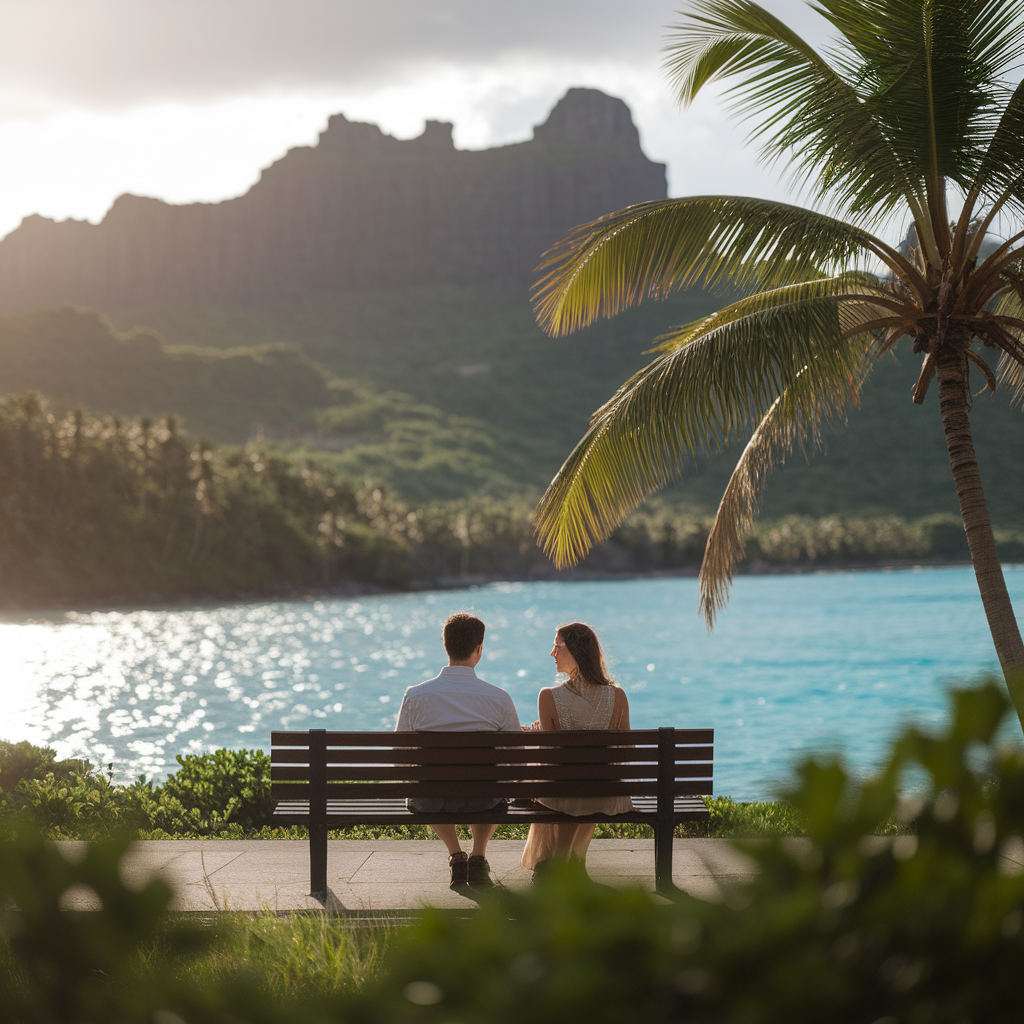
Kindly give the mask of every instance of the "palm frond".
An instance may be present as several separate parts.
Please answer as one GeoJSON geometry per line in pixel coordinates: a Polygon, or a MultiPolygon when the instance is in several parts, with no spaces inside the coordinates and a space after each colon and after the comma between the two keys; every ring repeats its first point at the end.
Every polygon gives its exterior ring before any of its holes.
{"type": "MultiPolygon", "coordinates": [[[[1024,351],[1024,281],[1021,281],[1016,289],[1007,291],[998,299],[994,309],[994,316],[1007,319],[1000,321],[1000,326],[1024,351]]],[[[1001,355],[996,370],[996,378],[1000,385],[1010,391],[1011,402],[1024,407],[1024,365],[1019,358],[1004,350],[1001,355]]]]}
{"type": "Polygon", "coordinates": [[[808,372],[802,372],[773,403],[757,427],[736,465],[719,505],[708,539],[699,577],[699,605],[710,632],[716,616],[726,605],[735,567],[746,556],[745,539],[756,521],[767,479],[774,468],[788,457],[798,440],[807,448],[821,448],[821,426],[842,417],[847,406],[858,401],[860,389],[873,362],[869,345],[864,344],[861,350],[861,362],[849,388],[823,392],[813,386],[808,372]]]}
{"type": "Polygon", "coordinates": [[[594,544],[604,539],[642,500],[680,474],[687,457],[727,445],[759,422],[775,400],[802,374],[807,387],[828,395],[850,390],[864,346],[842,340],[842,334],[859,316],[865,324],[879,315],[876,307],[861,301],[846,303],[836,296],[797,298],[782,293],[774,305],[732,319],[728,314],[686,344],[663,354],[621,387],[614,397],[594,415],[588,431],[548,487],[538,508],[536,533],[543,550],[560,567],[577,563],[594,544]]]}
{"type": "Polygon", "coordinates": [[[902,200],[908,203],[917,221],[924,221],[924,193],[915,158],[904,155],[858,92],[856,79],[842,73],[796,33],[760,5],[746,0],[696,0],[687,12],[687,22],[672,26],[666,69],[682,103],[690,103],[704,86],[717,80],[731,80],[728,93],[736,110],[752,123],[752,137],[760,142],[765,159],[788,158],[819,200],[829,196],[855,214],[873,213],[886,217],[902,200]]]}
{"type": "Polygon", "coordinates": [[[987,199],[991,205],[976,229],[967,255],[969,259],[976,259],[981,246],[994,219],[1008,203],[1015,207],[1018,213],[1024,210],[1024,80],[1022,80],[1010,96],[994,132],[971,188],[971,200],[982,197],[987,199]]]}
{"type": "Polygon", "coordinates": [[[687,104],[710,82],[724,80],[736,110],[750,122],[765,159],[785,158],[818,200],[830,199],[852,215],[876,224],[907,202],[929,260],[937,268],[950,245],[945,181],[955,181],[967,194],[983,175],[1006,187],[1019,168],[1020,132],[1014,115],[1000,122],[1007,95],[1006,77],[1014,72],[1024,49],[1024,19],[1020,5],[1009,0],[820,0],[815,8],[841,33],[834,49],[820,53],[768,11],[750,0],[695,0],[684,24],[673,26],[667,67],[680,99],[687,104]]]}
{"type": "MultiPolygon", "coordinates": [[[[652,352],[672,352],[725,325],[752,315],[786,305],[822,298],[858,299],[857,307],[866,302],[875,308],[875,319],[885,317],[889,312],[904,313],[905,304],[897,302],[876,276],[865,272],[850,272],[827,278],[822,278],[758,292],[740,299],[701,319],[675,328],[656,339],[656,345],[652,352]]],[[[843,321],[850,307],[844,301],[839,308],[841,331],[864,329],[863,308],[858,308],[850,324],[843,321]]]]}
{"type": "Polygon", "coordinates": [[[944,178],[969,189],[989,143],[1005,98],[1005,77],[1019,61],[1024,43],[1024,26],[1019,5],[1002,0],[820,0],[821,10],[849,43],[848,72],[856,75],[867,104],[905,160],[916,157],[932,193],[944,190],[944,178]]]}
{"type": "Polygon", "coordinates": [[[705,196],[641,203],[579,227],[546,254],[540,270],[547,271],[534,292],[535,311],[542,328],[556,337],[588,325],[601,316],[611,316],[649,297],[663,297],[675,289],[696,285],[762,289],[809,281],[847,269],[866,253],[874,254],[896,270],[912,289],[923,291],[927,286],[917,269],[896,251],[860,228],[810,210],[762,199],[724,196],[705,196]]]}
{"type": "Polygon", "coordinates": [[[1005,240],[979,264],[971,272],[958,301],[962,308],[982,308],[1003,293],[1008,286],[1016,288],[1015,279],[1020,275],[1024,261],[1024,231],[1020,231],[1005,240]]]}

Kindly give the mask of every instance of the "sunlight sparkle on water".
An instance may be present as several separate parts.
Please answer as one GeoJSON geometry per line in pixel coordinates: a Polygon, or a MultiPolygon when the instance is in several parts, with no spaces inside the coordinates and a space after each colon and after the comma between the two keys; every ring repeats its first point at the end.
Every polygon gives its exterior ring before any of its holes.
{"type": "MultiPolygon", "coordinates": [[[[227,747],[268,747],[271,728],[391,729],[405,688],[435,674],[443,662],[439,625],[452,610],[474,609],[489,625],[480,676],[509,690],[525,723],[536,718],[536,691],[554,680],[549,650],[556,625],[578,617],[599,627],[616,677],[629,695],[634,726],[710,726],[716,729],[716,791],[740,798],[767,797],[785,780],[795,757],[841,745],[857,770],[870,771],[901,721],[936,723],[944,716],[946,685],[997,667],[972,572],[961,568],[924,571],[741,577],[713,635],[708,636],[696,612],[695,579],[499,584],[478,589],[351,600],[302,601],[203,608],[70,614],[29,622],[0,622],[0,642],[6,657],[1,738],[54,745],[60,756],[85,756],[97,764],[113,762],[116,778],[162,777],[175,768],[175,755],[227,747]]],[[[1024,601],[1024,570],[1010,568],[1006,581],[1019,608],[1024,601]]]]}

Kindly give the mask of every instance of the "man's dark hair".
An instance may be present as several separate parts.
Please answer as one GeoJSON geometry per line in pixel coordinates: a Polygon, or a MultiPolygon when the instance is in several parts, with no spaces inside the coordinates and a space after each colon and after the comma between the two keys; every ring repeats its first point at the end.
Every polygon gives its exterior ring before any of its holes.
{"type": "Polygon", "coordinates": [[[467,660],[484,640],[485,624],[478,618],[467,613],[456,613],[449,616],[443,627],[443,641],[446,652],[450,659],[457,661],[467,660]]]}

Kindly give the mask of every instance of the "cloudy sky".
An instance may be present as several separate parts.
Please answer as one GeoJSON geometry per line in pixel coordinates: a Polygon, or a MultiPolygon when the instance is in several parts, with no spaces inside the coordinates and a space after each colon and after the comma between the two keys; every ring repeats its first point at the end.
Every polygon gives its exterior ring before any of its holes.
{"type": "MultiPolygon", "coordinates": [[[[100,220],[116,196],[128,191],[178,203],[226,198],[246,191],[264,167],[292,146],[313,143],[331,113],[374,122],[396,137],[415,137],[429,118],[454,122],[457,147],[479,148],[525,139],[570,86],[592,86],[626,99],[633,111],[647,155],[668,164],[671,195],[723,192],[784,196],[775,174],[760,169],[739,128],[727,122],[717,98],[710,94],[687,112],[676,108],[660,66],[667,27],[677,20],[677,0],[208,0],[0,0],[0,237],[29,213],[100,220]]],[[[814,39],[824,39],[822,24],[801,0],[763,0],[767,6],[814,39]]]]}

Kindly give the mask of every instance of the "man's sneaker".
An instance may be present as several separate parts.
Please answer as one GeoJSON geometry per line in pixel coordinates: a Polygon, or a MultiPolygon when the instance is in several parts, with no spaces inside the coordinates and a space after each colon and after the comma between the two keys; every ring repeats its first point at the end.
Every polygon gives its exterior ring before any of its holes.
{"type": "Polygon", "coordinates": [[[468,884],[474,888],[488,888],[493,887],[494,883],[490,876],[489,865],[485,857],[477,855],[468,857],[468,884]]]}
{"type": "Polygon", "coordinates": [[[465,852],[460,851],[449,856],[449,864],[451,876],[450,884],[450,888],[454,889],[468,884],[469,878],[469,870],[468,872],[469,859],[465,852]]]}

